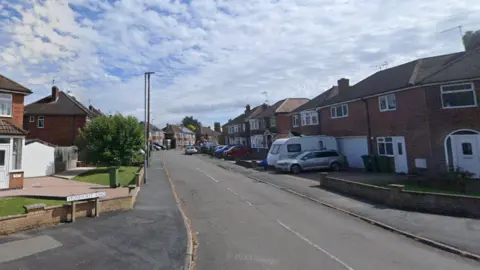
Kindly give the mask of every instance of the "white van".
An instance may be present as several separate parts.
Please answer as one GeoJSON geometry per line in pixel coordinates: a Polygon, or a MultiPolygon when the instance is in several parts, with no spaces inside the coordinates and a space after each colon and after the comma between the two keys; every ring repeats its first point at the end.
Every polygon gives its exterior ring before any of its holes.
{"type": "Polygon", "coordinates": [[[328,149],[329,150],[338,150],[337,142],[335,137],[329,136],[320,135],[316,136],[295,137],[282,139],[278,139],[273,143],[267,156],[267,162],[269,166],[275,165],[277,161],[283,159],[287,159],[292,156],[307,151],[315,151],[328,149]]]}

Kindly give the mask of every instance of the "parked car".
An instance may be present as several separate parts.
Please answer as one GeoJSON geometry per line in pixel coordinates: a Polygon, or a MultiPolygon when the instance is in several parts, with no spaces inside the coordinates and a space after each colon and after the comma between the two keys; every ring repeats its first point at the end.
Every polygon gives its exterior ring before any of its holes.
{"type": "Polygon", "coordinates": [[[229,148],[228,150],[224,151],[223,155],[225,159],[231,159],[240,158],[240,159],[250,155],[251,151],[251,149],[247,146],[240,145],[236,145],[229,148]]]}
{"type": "Polygon", "coordinates": [[[208,154],[212,156],[214,155],[216,150],[222,146],[210,146],[208,152],[208,154]]]}
{"type": "Polygon", "coordinates": [[[278,160],[274,166],[278,171],[291,172],[295,174],[305,171],[319,169],[331,169],[337,171],[348,166],[346,158],[336,150],[323,150],[321,151],[307,151],[299,154],[291,158],[287,159],[278,160]]]}
{"type": "Polygon", "coordinates": [[[161,149],[162,150],[166,149],[165,148],[165,146],[160,144],[156,142],[153,142],[153,145],[161,149]]]}
{"type": "Polygon", "coordinates": [[[317,136],[311,136],[295,137],[282,139],[278,139],[273,143],[267,156],[267,160],[268,164],[274,166],[278,160],[288,159],[301,153],[308,151],[319,151],[328,149],[331,150],[338,150],[337,142],[335,137],[329,136],[319,135],[317,136]]]}
{"type": "Polygon", "coordinates": [[[186,155],[190,155],[198,153],[197,149],[193,146],[187,146],[185,149],[185,153],[186,155]]]}
{"type": "Polygon", "coordinates": [[[223,153],[227,150],[233,146],[227,145],[225,145],[223,146],[219,148],[218,147],[216,151],[215,152],[215,157],[219,158],[223,157],[223,153]]]}
{"type": "Polygon", "coordinates": [[[215,142],[205,142],[201,144],[201,152],[204,153],[208,154],[209,151],[212,146],[215,147],[217,146],[217,143],[215,142]]]}

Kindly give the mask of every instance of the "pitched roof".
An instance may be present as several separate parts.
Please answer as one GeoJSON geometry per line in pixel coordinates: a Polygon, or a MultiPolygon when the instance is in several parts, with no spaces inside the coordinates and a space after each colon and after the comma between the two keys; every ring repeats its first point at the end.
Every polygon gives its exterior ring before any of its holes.
{"type": "Polygon", "coordinates": [[[287,98],[281,100],[270,106],[262,112],[256,115],[255,118],[261,118],[268,117],[275,114],[276,113],[288,113],[292,111],[298,107],[304,104],[310,100],[306,98],[287,98]]]}
{"type": "Polygon", "coordinates": [[[177,125],[168,124],[165,128],[162,129],[162,131],[163,131],[167,134],[182,133],[182,132],[181,128],[177,125]]]}
{"type": "Polygon", "coordinates": [[[245,118],[243,121],[244,122],[248,121],[248,120],[256,118],[257,116],[258,115],[262,113],[269,108],[269,105],[265,103],[264,103],[260,105],[259,105],[252,109],[250,114],[246,117],[245,118]]]}
{"type": "MultiPolygon", "coordinates": [[[[164,131],[162,130],[156,126],[150,123],[150,130],[153,131],[164,131]]],[[[140,125],[143,127],[144,126],[144,122],[142,121],[140,121],[139,124],[140,125]]]]}
{"type": "Polygon", "coordinates": [[[293,110],[291,113],[296,113],[307,110],[313,110],[320,106],[325,100],[334,96],[338,94],[338,87],[336,86],[332,86],[331,88],[325,91],[319,95],[300,106],[293,110]]]}
{"type": "Polygon", "coordinates": [[[22,93],[27,95],[32,93],[32,91],[23,86],[16,82],[0,74],[0,89],[8,90],[22,93]]]}
{"type": "Polygon", "coordinates": [[[361,98],[366,96],[375,95],[390,91],[404,88],[429,82],[435,82],[480,77],[480,67],[474,62],[479,60],[478,51],[477,53],[461,52],[419,59],[397,66],[377,72],[366,78],[354,85],[343,91],[338,91],[338,95],[332,95],[319,102],[316,107],[326,106],[338,103],[361,98]]]}
{"type": "Polygon", "coordinates": [[[32,115],[87,115],[92,117],[99,116],[91,110],[90,110],[77,100],[73,97],[63,91],[59,91],[59,96],[57,100],[53,100],[51,94],[39,100],[25,106],[25,116],[32,115]]]}
{"type": "Polygon", "coordinates": [[[203,127],[202,125],[201,130],[201,135],[216,136],[220,135],[221,133],[215,131],[208,127],[203,127]]]}
{"type": "Polygon", "coordinates": [[[0,134],[3,135],[27,135],[28,133],[29,132],[25,130],[21,128],[20,128],[13,124],[9,122],[4,120],[0,120],[0,134]]]}
{"type": "Polygon", "coordinates": [[[251,109],[250,110],[250,111],[246,113],[245,112],[241,114],[233,119],[229,121],[225,124],[223,126],[239,124],[243,124],[249,116],[250,116],[257,111],[257,109],[262,105],[260,105],[255,107],[251,109]]]}

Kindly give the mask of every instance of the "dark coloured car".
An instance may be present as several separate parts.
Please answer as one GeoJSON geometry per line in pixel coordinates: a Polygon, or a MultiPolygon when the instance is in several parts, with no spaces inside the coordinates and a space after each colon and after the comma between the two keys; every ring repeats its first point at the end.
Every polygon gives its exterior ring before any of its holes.
{"type": "Polygon", "coordinates": [[[247,146],[241,145],[237,145],[230,148],[223,153],[224,158],[227,159],[241,159],[246,157],[250,155],[251,151],[251,149],[247,146]]]}

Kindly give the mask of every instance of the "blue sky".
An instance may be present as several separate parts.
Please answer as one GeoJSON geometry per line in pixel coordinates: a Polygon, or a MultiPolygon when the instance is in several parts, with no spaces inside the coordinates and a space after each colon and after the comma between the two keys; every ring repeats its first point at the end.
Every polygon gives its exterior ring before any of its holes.
{"type": "Polygon", "coordinates": [[[86,105],[90,103],[106,112],[118,112],[143,117],[143,72],[148,71],[157,72],[152,77],[152,120],[160,126],[178,122],[186,115],[192,115],[207,125],[213,125],[214,121],[224,122],[240,113],[246,104],[256,105],[264,101],[266,90],[270,104],[285,97],[314,97],[335,84],[340,77],[347,77],[354,83],[378,70],[377,66],[387,63],[392,66],[417,58],[460,51],[463,49],[458,29],[446,30],[461,25],[463,31],[480,29],[480,2],[476,0],[451,1],[447,0],[424,1],[368,0],[230,0],[192,0],[188,1],[160,0],[28,0],[20,1],[2,0],[0,6],[0,73],[32,89],[34,93],[26,99],[28,103],[49,94],[53,79],[60,89],[71,92],[86,105]]]}

